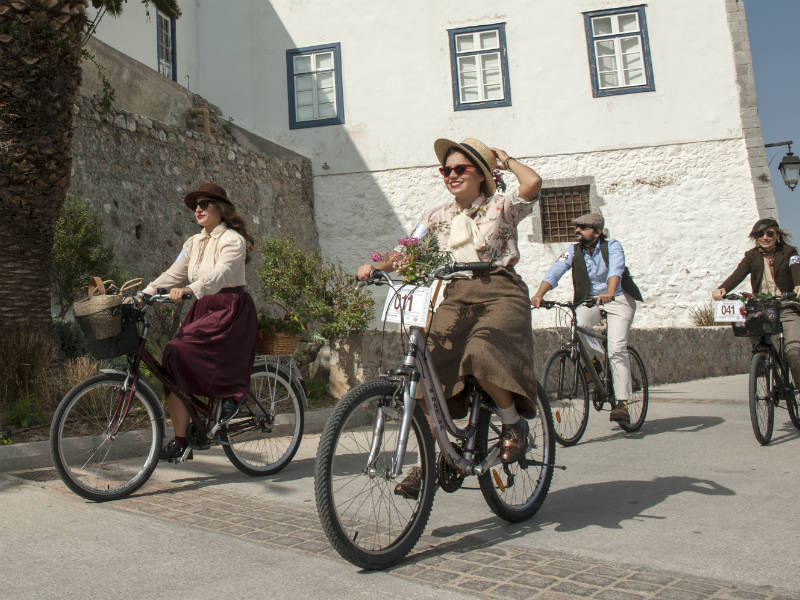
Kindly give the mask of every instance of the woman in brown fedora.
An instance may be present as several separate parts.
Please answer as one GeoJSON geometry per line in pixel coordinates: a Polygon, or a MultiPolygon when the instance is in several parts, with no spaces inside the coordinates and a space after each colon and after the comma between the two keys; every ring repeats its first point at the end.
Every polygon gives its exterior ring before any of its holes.
{"type": "MultiPolygon", "coordinates": [[[[223,188],[215,183],[205,183],[185,197],[184,201],[203,230],[188,239],[174,263],[141,292],[152,296],[158,288],[167,288],[172,301],[180,302],[186,293],[197,299],[184,319],[177,334],[164,348],[163,365],[181,389],[191,393],[224,399],[222,421],[230,420],[238,411],[238,404],[249,391],[251,369],[254,357],[257,326],[256,310],[252,299],[245,289],[245,266],[254,247],[254,239],[223,188]]],[[[169,394],[167,403],[176,437],[162,449],[160,459],[165,460],[180,457],[188,445],[186,434],[189,418],[188,410],[177,396],[169,394]]]]}
{"type": "MultiPolygon", "coordinates": [[[[493,261],[496,267],[486,275],[451,281],[445,289],[443,301],[437,309],[430,326],[429,345],[446,397],[456,413],[465,411],[464,377],[473,375],[498,406],[502,424],[502,460],[513,463],[525,450],[528,430],[527,419],[535,415],[536,381],[533,369],[533,346],[528,288],[513,267],[519,260],[517,224],[531,213],[541,186],[541,179],[537,173],[500,149],[488,147],[478,139],[468,138],[459,143],[446,139],[437,139],[434,145],[445,187],[454,198],[426,213],[421,222],[426,235],[436,235],[440,246],[452,252],[455,259],[461,261],[493,261]],[[519,182],[518,190],[506,193],[498,192],[494,172],[498,168],[512,172],[519,182]]],[[[413,468],[409,475],[395,487],[395,494],[416,498],[419,492],[419,470],[413,468]]],[[[359,279],[366,280],[374,268],[391,271],[392,265],[381,261],[378,265],[365,264],[357,270],[359,279]]]]}

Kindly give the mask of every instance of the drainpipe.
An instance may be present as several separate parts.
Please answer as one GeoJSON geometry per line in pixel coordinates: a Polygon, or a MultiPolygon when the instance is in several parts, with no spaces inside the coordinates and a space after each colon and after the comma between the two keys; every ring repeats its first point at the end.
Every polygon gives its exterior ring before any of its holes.
{"type": "Polygon", "coordinates": [[[193,107],[189,109],[191,115],[203,115],[203,125],[204,133],[209,136],[211,135],[210,127],[210,123],[209,112],[208,108],[199,108],[193,107]]]}

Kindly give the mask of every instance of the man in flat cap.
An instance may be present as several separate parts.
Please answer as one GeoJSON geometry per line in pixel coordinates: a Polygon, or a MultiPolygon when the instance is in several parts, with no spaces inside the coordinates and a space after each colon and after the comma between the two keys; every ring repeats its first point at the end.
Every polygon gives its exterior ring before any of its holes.
{"type": "Polygon", "coordinates": [[[630,420],[627,404],[632,395],[632,386],[629,356],[627,349],[629,332],[636,308],[635,301],[642,301],[641,293],[633,281],[625,264],[625,255],[621,244],[616,239],[607,239],[603,233],[604,220],[601,214],[590,213],[579,216],[571,221],[575,228],[576,242],[566,248],[545,275],[531,302],[534,307],[539,307],[545,294],[556,287],[561,277],[571,268],[574,288],[574,301],[578,302],[591,297],[597,299],[594,306],[582,306],[577,309],[578,326],[591,327],[601,319],[601,309],[607,313],[607,332],[609,357],[617,404],[611,410],[610,420],[626,422],[630,420]],[[583,258],[575,260],[576,255],[583,258]]]}

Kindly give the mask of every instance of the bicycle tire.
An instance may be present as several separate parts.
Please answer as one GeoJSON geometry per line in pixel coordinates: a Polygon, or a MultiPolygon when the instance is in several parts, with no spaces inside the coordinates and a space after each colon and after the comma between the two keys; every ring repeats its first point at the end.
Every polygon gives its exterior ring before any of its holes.
{"type": "Polygon", "coordinates": [[[555,351],[548,359],[545,368],[542,383],[548,398],[553,421],[555,439],[563,446],[570,446],[576,444],[581,438],[587,428],[589,413],[589,392],[582,366],[578,358],[572,359],[568,351],[564,350],[555,351]]]}
{"type": "Polygon", "coordinates": [[[277,473],[289,464],[298,450],[303,435],[304,423],[304,408],[294,380],[284,369],[268,368],[261,364],[254,368],[251,374],[251,396],[248,396],[240,412],[222,431],[221,439],[226,456],[237,469],[250,476],[263,476],[277,473]]]}
{"type": "Polygon", "coordinates": [[[332,546],[344,559],[364,569],[384,569],[397,563],[411,551],[422,533],[429,518],[435,494],[435,444],[426,419],[419,405],[415,407],[402,473],[406,476],[411,465],[421,468],[420,493],[416,499],[405,498],[393,492],[397,481],[387,475],[392,467],[402,411],[402,401],[396,398],[399,383],[377,379],[355,387],[337,404],[326,424],[320,440],[315,469],[315,489],[316,503],[322,526],[332,546]],[[367,469],[366,460],[369,454],[379,409],[385,418],[382,444],[373,469],[367,469]]]}
{"type": "Polygon", "coordinates": [[[105,373],[88,378],[71,389],[59,403],[51,423],[50,448],[53,463],[62,480],[73,492],[87,499],[99,502],[118,499],[128,496],[146,482],[156,467],[164,433],[164,419],[160,403],[142,386],[137,386],[132,396],[127,416],[113,437],[109,435],[109,427],[116,427],[115,413],[124,402],[125,393],[123,389],[126,378],[125,374],[105,373]]]}
{"type": "MultiPolygon", "coordinates": [[[[538,385],[536,404],[537,409],[536,416],[528,421],[530,431],[529,438],[529,447],[524,457],[530,463],[524,467],[520,461],[506,465],[511,475],[506,474],[500,465],[491,468],[478,479],[481,491],[489,507],[497,516],[510,522],[518,522],[528,520],[538,511],[545,499],[551,483],[555,464],[555,436],[549,404],[542,386],[538,385]],[[497,477],[502,483],[503,475],[507,477],[502,489],[498,486],[497,477]]],[[[483,409],[479,417],[477,447],[480,456],[486,456],[493,446],[499,443],[501,422],[495,412],[483,409]]]]}
{"type": "Polygon", "coordinates": [[[773,391],[770,373],[771,368],[767,363],[766,356],[761,353],[755,353],[752,359],[749,376],[749,409],[752,428],[757,441],[762,445],[767,445],[771,440],[774,422],[774,408],[773,391]]]}
{"type": "Polygon", "coordinates": [[[619,426],[627,432],[634,432],[641,428],[644,423],[647,413],[649,405],[649,385],[647,375],[644,364],[639,354],[631,345],[627,347],[630,359],[630,369],[632,384],[632,396],[628,403],[628,410],[630,417],[629,422],[618,422],[619,426]]]}
{"type": "Polygon", "coordinates": [[[792,423],[796,428],[800,430],[800,404],[796,395],[792,393],[791,397],[787,399],[787,409],[792,423]]]}

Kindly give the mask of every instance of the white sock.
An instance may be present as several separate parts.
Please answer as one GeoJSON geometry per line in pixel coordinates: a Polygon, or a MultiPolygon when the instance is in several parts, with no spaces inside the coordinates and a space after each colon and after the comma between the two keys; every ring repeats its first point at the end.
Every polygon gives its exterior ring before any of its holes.
{"type": "Polygon", "coordinates": [[[520,417],[517,411],[515,404],[513,404],[508,408],[502,408],[498,407],[498,412],[500,416],[502,424],[506,425],[510,425],[515,424],[519,421],[520,417]]]}

